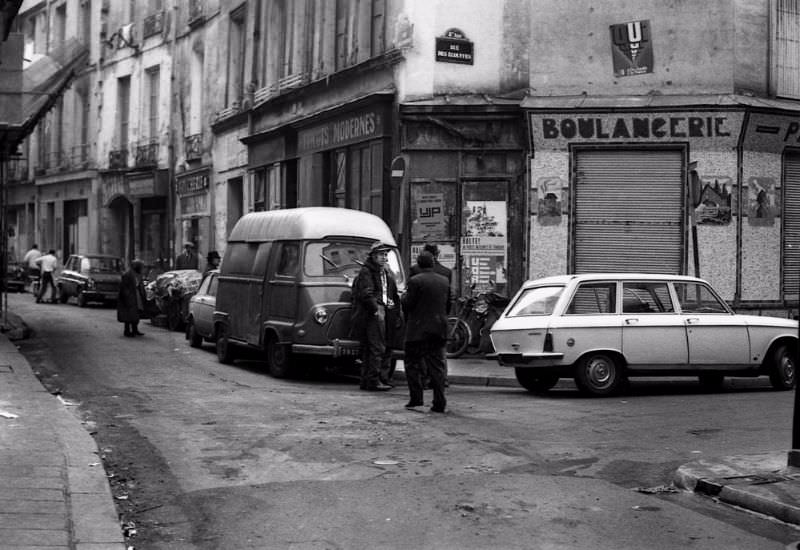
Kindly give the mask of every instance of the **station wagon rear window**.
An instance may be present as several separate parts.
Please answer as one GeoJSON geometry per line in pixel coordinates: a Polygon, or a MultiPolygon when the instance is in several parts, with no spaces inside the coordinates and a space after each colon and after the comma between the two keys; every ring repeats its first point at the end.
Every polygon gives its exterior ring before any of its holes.
{"type": "Polygon", "coordinates": [[[564,286],[544,286],[525,289],[514,303],[509,309],[505,317],[516,317],[538,315],[548,315],[552,314],[554,307],[564,290],[564,286]]]}

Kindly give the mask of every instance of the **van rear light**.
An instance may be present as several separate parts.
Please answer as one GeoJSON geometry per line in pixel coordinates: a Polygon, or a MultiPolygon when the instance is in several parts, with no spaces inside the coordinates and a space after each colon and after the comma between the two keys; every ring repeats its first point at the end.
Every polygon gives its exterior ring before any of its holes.
{"type": "Polygon", "coordinates": [[[543,351],[546,352],[553,352],[553,343],[552,334],[548,331],[545,336],[543,351]]]}

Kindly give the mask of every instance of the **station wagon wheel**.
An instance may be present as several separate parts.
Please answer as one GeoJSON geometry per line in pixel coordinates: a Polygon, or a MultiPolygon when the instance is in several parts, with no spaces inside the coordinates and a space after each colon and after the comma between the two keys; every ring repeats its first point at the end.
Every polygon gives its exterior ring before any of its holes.
{"type": "Polygon", "coordinates": [[[233,348],[229,341],[227,330],[225,327],[221,327],[217,330],[216,339],[216,350],[219,363],[228,364],[233,363],[235,356],[233,348]]]}
{"type": "Polygon", "coordinates": [[[87,306],[87,302],[85,294],[81,291],[79,291],[76,300],[77,298],[77,305],[82,308],[83,308],[87,306]]]}
{"type": "Polygon", "coordinates": [[[269,337],[266,348],[268,367],[270,375],[276,378],[284,378],[288,376],[291,370],[291,352],[288,345],[278,343],[276,337],[269,337]]]}
{"type": "Polygon", "coordinates": [[[578,362],[575,377],[575,382],[579,390],[584,394],[596,396],[605,396],[613,394],[624,384],[625,378],[617,361],[611,354],[601,352],[587,354],[578,362]]]}
{"type": "Polygon", "coordinates": [[[556,385],[559,379],[558,375],[538,372],[536,369],[526,368],[515,368],[515,375],[520,385],[527,390],[533,393],[538,394],[546,393],[556,385]]]}
{"type": "Polygon", "coordinates": [[[790,390],[795,386],[796,366],[795,354],[789,345],[783,344],[775,349],[772,356],[772,362],[769,375],[770,381],[773,387],[778,390],[790,390]]]}
{"type": "Polygon", "coordinates": [[[64,292],[63,288],[59,286],[58,290],[59,300],[60,303],[64,304],[68,301],[69,297],[70,297],[68,293],[64,292]]]}
{"type": "Polygon", "coordinates": [[[187,324],[187,328],[186,335],[188,341],[191,347],[197,348],[201,347],[203,339],[197,332],[193,318],[190,318],[187,324]]]}

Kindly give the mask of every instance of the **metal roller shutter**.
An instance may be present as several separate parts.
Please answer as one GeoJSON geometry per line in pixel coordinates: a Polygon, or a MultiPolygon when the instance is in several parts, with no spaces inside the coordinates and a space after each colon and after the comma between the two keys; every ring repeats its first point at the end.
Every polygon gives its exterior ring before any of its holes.
{"type": "Polygon", "coordinates": [[[783,217],[783,290],[784,300],[797,301],[800,294],[800,154],[793,154],[785,156],[784,165],[783,200],[784,206],[783,217]]]}
{"type": "Polygon", "coordinates": [[[575,167],[575,211],[574,256],[576,273],[611,271],[678,274],[682,271],[684,178],[683,153],[679,150],[593,150],[577,152],[575,167]]]}

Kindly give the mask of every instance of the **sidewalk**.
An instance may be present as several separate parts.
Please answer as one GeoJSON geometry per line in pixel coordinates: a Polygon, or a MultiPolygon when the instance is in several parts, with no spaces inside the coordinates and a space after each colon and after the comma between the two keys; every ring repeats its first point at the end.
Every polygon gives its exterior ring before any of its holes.
{"type": "MultiPolygon", "coordinates": [[[[110,489],[96,444],[76,414],[69,410],[70,404],[48,393],[35,376],[30,366],[11,340],[26,337],[28,328],[18,317],[10,312],[0,335],[0,416],[0,550],[34,550],[43,547],[70,550],[125,550],[125,543],[110,489]]],[[[715,497],[724,502],[795,524],[800,525],[800,468],[787,467],[788,454],[785,450],[770,453],[699,460],[682,465],[674,474],[673,482],[676,487],[715,497]]],[[[512,369],[498,366],[495,361],[471,356],[448,360],[450,386],[469,385],[520,388],[512,369]]],[[[399,382],[405,381],[402,361],[399,361],[395,379],[399,382]]],[[[558,387],[574,387],[572,380],[560,380],[558,387]]],[[[795,544],[788,548],[799,549],[795,544]]]]}
{"type": "Polygon", "coordinates": [[[125,544],[109,485],[95,442],[76,415],[68,409],[69,404],[48,393],[35,376],[29,364],[10,339],[24,336],[25,324],[9,312],[0,341],[0,550],[17,550],[42,548],[72,550],[125,550],[125,544]]]}

